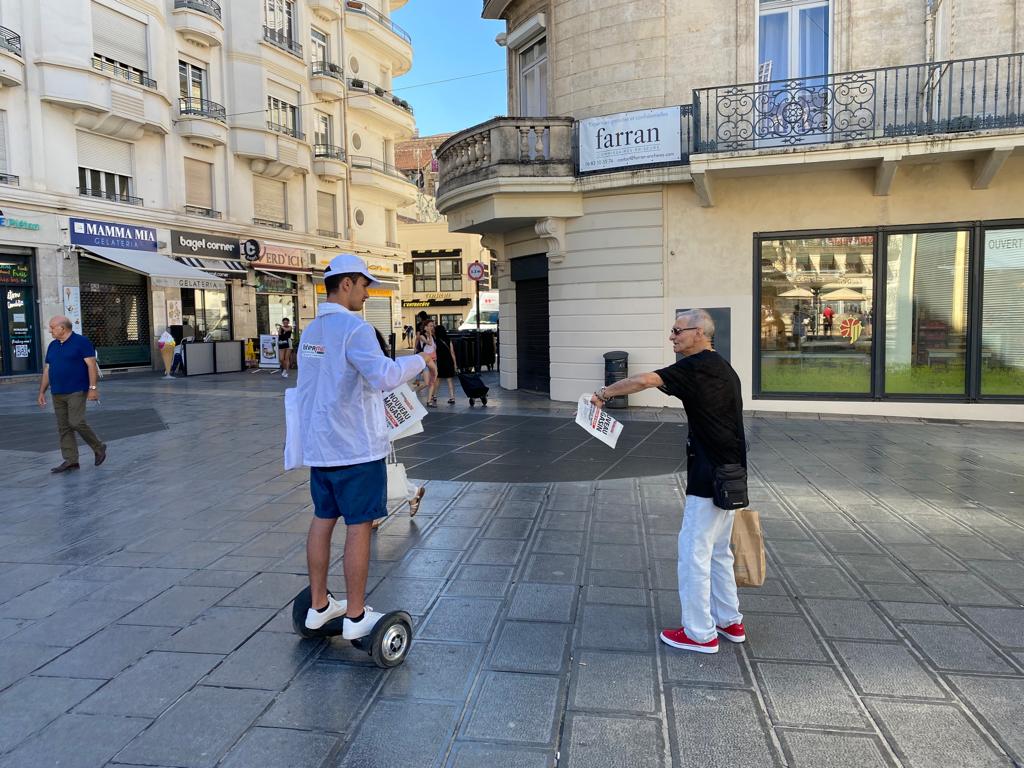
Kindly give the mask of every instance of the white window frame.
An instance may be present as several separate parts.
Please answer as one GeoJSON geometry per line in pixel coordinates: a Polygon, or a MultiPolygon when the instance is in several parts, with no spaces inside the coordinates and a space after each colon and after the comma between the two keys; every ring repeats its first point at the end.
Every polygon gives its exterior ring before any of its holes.
{"type": "Polygon", "coordinates": [[[529,116],[542,117],[548,115],[548,65],[547,38],[545,33],[530,39],[516,50],[517,88],[519,100],[519,114],[524,117],[529,116]],[[532,74],[537,87],[534,96],[541,105],[536,109],[528,109],[527,102],[529,84],[528,79],[532,74]],[[524,54],[542,44],[546,47],[543,55],[524,66],[523,61],[524,54]],[[544,71],[542,77],[540,71],[542,66],[544,71]]]}
{"type": "Polygon", "coordinates": [[[331,35],[316,27],[310,27],[310,36],[311,60],[314,64],[318,62],[331,63],[331,35]],[[322,50],[323,56],[318,55],[322,50]]]}
{"type": "Polygon", "coordinates": [[[188,85],[188,91],[184,93],[180,93],[180,98],[197,98],[204,100],[209,100],[209,77],[208,70],[196,63],[183,59],[179,59],[178,75],[179,87],[179,92],[181,89],[181,84],[182,74],[184,74],[188,85]],[[196,82],[195,77],[197,73],[200,92],[198,97],[192,95],[191,88],[196,82]],[[186,70],[182,72],[183,67],[186,70]]]}
{"type": "Polygon", "coordinates": [[[314,123],[314,145],[320,145],[320,144],[332,146],[334,133],[333,126],[333,116],[327,113],[315,109],[314,114],[315,118],[314,123]],[[326,134],[321,131],[322,127],[326,129],[326,134]]]}
{"type": "Polygon", "coordinates": [[[265,0],[266,25],[280,34],[286,40],[294,43],[296,24],[295,3],[291,0],[265,0]]]}
{"type": "Polygon", "coordinates": [[[822,6],[828,9],[827,49],[825,57],[826,61],[826,74],[831,73],[834,48],[834,3],[830,0],[758,0],[755,5],[755,22],[754,26],[755,46],[753,82],[760,81],[761,38],[760,33],[761,19],[763,15],[785,13],[789,15],[789,36],[787,74],[785,78],[780,78],[775,72],[767,80],[790,79],[799,79],[795,74],[799,60],[799,11],[822,6]]]}

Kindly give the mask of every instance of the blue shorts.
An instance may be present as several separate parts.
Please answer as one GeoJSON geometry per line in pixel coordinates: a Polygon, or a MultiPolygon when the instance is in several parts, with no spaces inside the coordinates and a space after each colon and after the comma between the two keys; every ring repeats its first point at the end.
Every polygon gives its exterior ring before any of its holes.
{"type": "Polygon", "coordinates": [[[385,459],[376,461],[334,468],[312,467],[310,473],[310,488],[316,517],[326,519],[342,517],[347,525],[356,525],[386,516],[387,476],[385,459]]]}

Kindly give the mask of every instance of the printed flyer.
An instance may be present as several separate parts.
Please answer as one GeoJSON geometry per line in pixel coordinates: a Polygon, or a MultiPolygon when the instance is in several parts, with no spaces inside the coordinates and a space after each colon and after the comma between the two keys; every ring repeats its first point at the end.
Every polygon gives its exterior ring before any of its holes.
{"type": "Polygon", "coordinates": [[[576,418],[576,423],[594,437],[600,440],[613,449],[622,431],[622,424],[610,416],[602,409],[596,407],[590,401],[592,394],[586,393],[580,396],[576,418]]]}

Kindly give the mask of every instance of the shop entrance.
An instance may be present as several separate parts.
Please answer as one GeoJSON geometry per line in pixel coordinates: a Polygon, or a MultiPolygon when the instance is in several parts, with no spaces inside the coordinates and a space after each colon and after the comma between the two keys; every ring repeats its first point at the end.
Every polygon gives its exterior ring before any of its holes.
{"type": "Polygon", "coordinates": [[[95,346],[100,367],[151,365],[150,322],[149,300],[146,276],[86,258],[79,258],[79,280],[81,288],[82,320],[83,333],[95,346]]]}
{"type": "Polygon", "coordinates": [[[550,393],[550,355],[547,256],[543,254],[511,260],[511,275],[515,284],[516,300],[517,388],[546,394],[550,393]]]}
{"type": "Polygon", "coordinates": [[[298,327],[297,308],[297,280],[295,276],[258,271],[257,276],[258,281],[256,298],[257,334],[275,334],[284,317],[288,317],[294,329],[298,327]]]}
{"type": "Polygon", "coordinates": [[[17,255],[0,253],[0,340],[0,375],[14,375],[38,373],[40,358],[34,296],[32,285],[32,260],[30,255],[17,255]]]}

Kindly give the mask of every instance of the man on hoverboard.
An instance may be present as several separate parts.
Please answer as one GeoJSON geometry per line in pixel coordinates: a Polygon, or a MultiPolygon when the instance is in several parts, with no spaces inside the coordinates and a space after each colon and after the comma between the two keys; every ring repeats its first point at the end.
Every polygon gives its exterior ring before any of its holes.
{"type": "Polygon", "coordinates": [[[306,629],[319,629],[332,620],[344,615],[342,636],[352,641],[369,635],[383,615],[364,605],[373,520],[386,516],[387,475],[385,463],[389,445],[381,394],[415,378],[426,367],[427,353],[392,360],[382,353],[373,329],[360,315],[370,287],[379,284],[358,256],[341,253],[333,258],[323,274],[328,298],[318,306],[318,317],[303,331],[298,348],[298,394],[304,464],[310,467],[310,488],[315,510],[306,545],[312,602],[305,619],[306,629]],[[332,535],[338,517],[343,517],[347,528],[343,561],[347,600],[338,600],[326,590],[332,535]]]}

